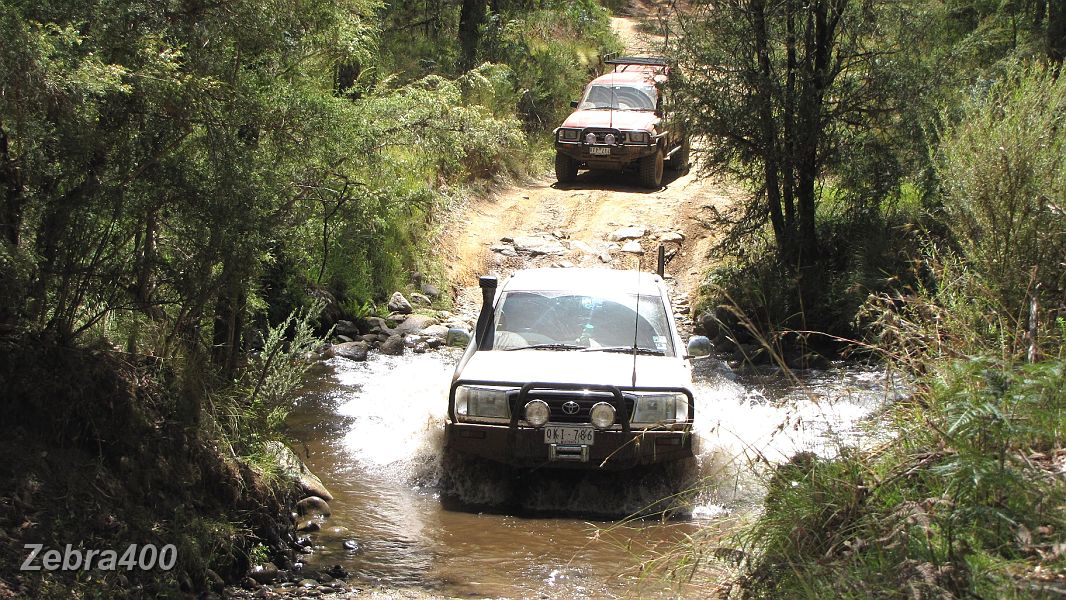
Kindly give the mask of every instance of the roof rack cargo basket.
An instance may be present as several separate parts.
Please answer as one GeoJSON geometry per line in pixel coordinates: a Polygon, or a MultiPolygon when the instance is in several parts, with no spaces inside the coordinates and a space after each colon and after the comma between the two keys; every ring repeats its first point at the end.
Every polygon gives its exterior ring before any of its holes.
{"type": "Polygon", "coordinates": [[[624,56],[607,58],[604,61],[605,64],[618,65],[633,65],[656,66],[661,66],[665,67],[669,65],[668,61],[662,57],[636,56],[624,56]]]}

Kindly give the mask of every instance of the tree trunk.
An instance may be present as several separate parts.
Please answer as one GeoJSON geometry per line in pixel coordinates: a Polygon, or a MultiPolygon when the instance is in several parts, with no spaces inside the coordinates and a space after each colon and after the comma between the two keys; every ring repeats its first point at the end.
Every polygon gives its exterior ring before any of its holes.
{"type": "Polygon", "coordinates": [[[754,28],[754,38],[759,67],[759,119],[761,127],[761,149],[763,154],[765,190],[769,213],[779,254],[788,246],[788,233],[785,229],[781,207],[781,197],[779,175],[779,163],[777,134],[773,111],[772,72],[770,63],[766,22],[766,9],[764,0],[753,0],[750,5],[754,28]]]}
{"type": "Polygon", "coordinates": [[[1051,0],[1048,4],[1048,19],[1046,33],[1047,52],[1051,60],[1061,65],[1066,57],[1066,3],[1061,0],[1051,0]]]}
{"type": "Polygon", "coordinates": [[[463,0],[461,5],[459,29],[459,40],[461,49],[460,66],[464,69],[473,68],[476,57],[480,35],[480,27],[484,21],[487,0],[463,0]]]}
{"type": "Polygon", "coordinates": [[[0,237],[14,248],[19,245],[24,198],[20,172],[15,161],[10,155],[8,134],[0,121],[0,187],[2,187],[4,196],[3,211],[0,215],[0,237]]]}
{"type": "MultiPolygon", "coordinates": [[[[212,358],[215,365],[224,377],[231,377],[236,371],[237,361],[241,348],[241,336],[243,328],[243,318],[246,301],[246,296],[237,272],[228,261],[223,270],[221,288],[216,299],[213,322],[212,341],[212,358]]],[[[230,261],[237,260],[231,257],[230,261]]]]}
{"type": "Polygon", "coordinates": [[[795,150],[796,77],[797,67],[795,22],[796,10],[795,0],[787,0],[785,8],[786,12],[786,46],[787,50],[786,69],[786,80],[783,113],[782,155],[784,159],[781,168],[783,176],[784,224],[790,238],[794,238],[796,232],[794,191],[795,187],[795,171],[794,162],[795,150]]]}

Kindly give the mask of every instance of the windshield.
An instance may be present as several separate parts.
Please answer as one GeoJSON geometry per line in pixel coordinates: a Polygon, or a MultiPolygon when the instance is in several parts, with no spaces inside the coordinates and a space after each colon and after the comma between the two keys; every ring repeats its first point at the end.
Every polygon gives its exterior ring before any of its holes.
{"type": "Polygon", "coordinates": [[[636,327],[636,345],[646,353],[673,356],[674,352],[666,310],[662,299],[658,296],[623,294],[607,297],[577,294],[570,292],[514,291],[502,294],[495,315],[495,329],[493,350],[514,350],[528,348],[567,349],[591,351],[613,351],[622,348],[631,349],[634,342],[634,327],[636,327]]]}
{"type": "Polygon", "coordinates": [[[610,85],[594,84],[589,87],[580,107],[582,109],[654,110],[656,105],[657,92],[653,85],[643,85],[639,86],[631,85],[610,85]]]}

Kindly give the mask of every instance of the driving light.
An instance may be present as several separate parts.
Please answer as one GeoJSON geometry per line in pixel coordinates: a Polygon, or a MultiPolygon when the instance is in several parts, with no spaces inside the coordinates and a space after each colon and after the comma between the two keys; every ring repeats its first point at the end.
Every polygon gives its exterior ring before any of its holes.
{"type": "Polygon", "coordinates": [[[532,400],[525,405],[525,419],[532,427],[541,427],[548,421],[550,413],[549,407],[544,401],[538,400],[532,400]]]}
{"type": "Polygon", "coordinates": [[[594,427],[601,429],[606,429],[613,425],[615,420],[615,409],[611,404],[604,402],[599,402],[592,407],[590,411],[590,420],[594,427]]]}
{"type": "Polygon", "coordinates": [[[614,134],[608,133],[605,137],[605,143],[608,145],[614,145],[615,143],[616,138],[615,138],[614,134]]]}
{"type": "Polygon", "coordinates": [[[455,392],[455,413],[457,418],[464,421],[477,420],[509,420],[510,414],[507,389],[475,386],[458,386],[455,392]]]}
{"type": "Polygon", "coordinates": [[[688,399],[685,394],[677,393],[659,393],[655,394],[641,394],[636,396],[630,425],[639,425],[644,426],[688,421],[688,399]]]}
{"type": "Polygon", "coordinates": [[[595,133],[588,133],[585,138],[585,143],[591,145],[596,143],[596,137],[595,133]]]}

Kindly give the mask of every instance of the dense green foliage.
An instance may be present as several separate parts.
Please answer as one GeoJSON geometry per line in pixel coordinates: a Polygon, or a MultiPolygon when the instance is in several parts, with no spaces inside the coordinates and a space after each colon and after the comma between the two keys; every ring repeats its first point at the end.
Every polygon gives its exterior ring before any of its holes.
{"type": "MultiPolygon", "coordinates": [[[[274,436],[304,368],[304,354],[336,318],[359,318],[408,282],[414,270],[434,279],[439,216],[476,184],[538,167],[540,137],[598,66],[600,53],[618,48],[604,10],[597,3],[481,3],[480,36],[472,42],[458,26],[462,2],[382,3],[375,0],[93,1],[0,1],[0,367],[5,413],[34,421],[32,430],[7,432],[3,439],[44,452],[53,445],[64,446],[125,499],[109,508],[107,496],[78,500],[98,503],[88,517],[114,510],[137,513],[122,525],[126,542],[151,528],[192,531],[181,554],[204,559],[186,565],[185,590],[202,589],[217,541],[227,542],[224,576],[237,577],[256,534],[276,553],[284,550],[277,519],[289,516],[268,485],[271,458],[262,448],[274,436]],[[85,385],[34,389],[53,367],[85,385]],[[130,468],[159,473],[134,486],[117,483],[130,468]],[[226,520],[226,503],[243,511],[223,527],[208,526],[197,517],[226,520]],[[459,66],[458,49],[465,44],[476,59],[469,69],[459,66]],[[169,494],[154,517],[146,505],[158,494],[169,494]],[[187,480],[187,491],[171,488],[187,480]]],[[[5,530],[70,509],[59,500],[0,514],[5,530]]],[[[22,461],[2,473],[13,489],[62,466],[48,461],[22,461]]],[[[63,474],[54,474],[46,489],[62,497],[63,474]]],[[[39,533],[51,542],[63,542],[61,529],[39,533]]],[[[0,552],[7,556],[16,539],[5,537],[0,552]]],[[[119,580],[100,594],[125,589],[119,580]]],[[[100,524],[88,520],[86,537],[100,524]]]]}
{"type": "MultiPolygon", "coordinates": [[[[923,50],[904,70],[936,76],[897,91],[909,93],[909,107],[884,120],[882,115],[859,115],[838,126],[826,114],[827,135],[898,141],[905,132],[921,130],[920,144],[875,144],[844,162],[824,162],[815,210],[818,260],[797,269],[770,223],[762,179],[731,243],[735,257],[710,274],[709,301],[733,306],[715,313],[737,339],[763,336],[769,347],[796,328],[867,337],[867,349],[910,377],[913,397],[884,408],[885,433],[876,448],[842,448],[831,460],[803,452],[771,471],[764,510],[735,541],[745,552],[739,558],[738,589],[743,597],[776,598],[962,597],[1033,598],[1057,594],[1066,575],[1066,496],[1064,432],[1066,421],[1066,283],[1063,278],[1066,240],[1064,124],[1066,89],[1059,50],[1066,41],[1061,4],[1041,2],[999,3],[949,2],[912,5],[910,43],[923,50]],[[886,180],[867,168],[879,165],[893,174],[886,180]],[[813,282],[821,291],[811,296],[801,289],[813,282]]],[[[710,153],[719,166],[745,174],[753,157],[761,178],[767,155],[746,155],[735,145],[726,153],[710,153]]],[[[882,40],[867,36],[862,40],[891,62],[902,53],[901,30],[882,40]]],[[[875,20],[892,13],[865,2],[875,20]]]]}
{"type": "Polygon", "coordinates": [[[735,304],[753,319],[756,337],[776,340],[780,332],[801,328],[854,339],[865,334],[867,321],[854,318],[869,294],[920,285],[923,271],[907,268],[923,249],[950,246],[974,232],[946,231],[956,215],[941,214],[941,184],[954,185],[934,161],[941,133],[958,119],[964,102],[987,95],[993,82],[1053,54],[1063,16],[1055,3],[912,2],[908,3],[767,3],[757,0],[723,8],[713,20],[702,11],[681,19],[682,35],[678,43],[683,57],[694,65],[685,85],[702,96],[689,108],[691,127],[708,135],[708,168],[734,173],[753,190],[752,201],[721,218],[729,233],[721,248],[730,258],[714,271],[703,292],[703,308],[735,304]],[[831,25],[839,15],[839,30],[825,30],[832,55],[822,72],[816,69],[819,14],[831,25]],[[802,101],[804,85],[813,85],[825,98],[819,106],[802,101]],[[798,188],[804,177],[814,177],[814,188],[798,188]],[[817,117],[803,117],[803,110],[816,110],[817,117]],[[698,64],[709,56],[713,69],[698,64]],[[804,27],[814,27],[811,39],[804,27]]]}

